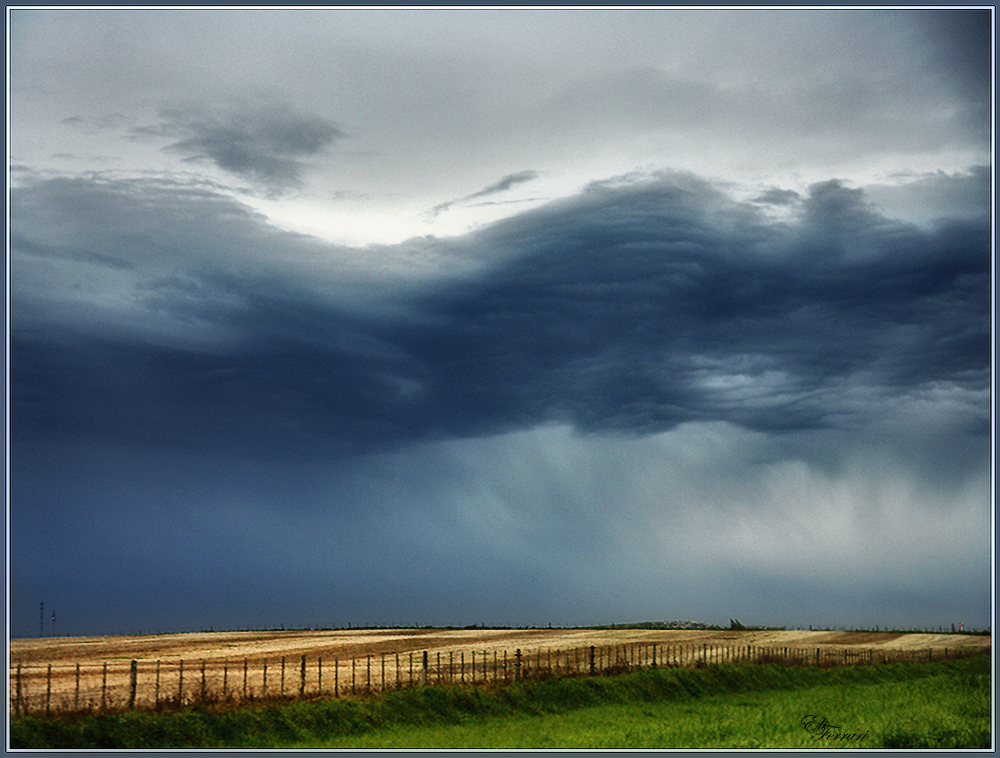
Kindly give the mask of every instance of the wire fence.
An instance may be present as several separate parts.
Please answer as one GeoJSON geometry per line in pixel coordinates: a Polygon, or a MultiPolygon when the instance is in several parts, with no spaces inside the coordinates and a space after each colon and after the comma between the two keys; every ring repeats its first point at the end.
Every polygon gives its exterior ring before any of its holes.
{"type": "Polygon", "coordinates": [[[987,652],[989,647],[900,649],[856,646],[790,647],[660,643],[645,643],[553,649],[411,651],[342,659],[334,656],[255,657],[232,660],[110,660],[98,663],[42,664],[11,664],[9,698],[11,716],[87,711],[174,708],[192,704],[233,704],[296,699],[354,697],[390,690],[432,685],[505,685],[518,680],[565,676],[613,675],[642,668],[701,667],[748,661],[789,665],[829,666],[946,660],[987,652]]]}

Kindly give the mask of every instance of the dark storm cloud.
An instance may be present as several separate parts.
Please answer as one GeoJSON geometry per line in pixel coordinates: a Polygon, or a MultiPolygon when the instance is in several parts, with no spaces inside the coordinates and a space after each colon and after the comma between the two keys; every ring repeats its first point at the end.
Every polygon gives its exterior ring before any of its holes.
{"type": "Polygon", "coordinates": [[[941,9],[914,13],[911,17],[926,37],[931,65],[938,75],[946,77],[960,87],[962,95],[970,99],[983,100],[983,95],[990,90],[992,66],[991,57],[992,25],[992,15],[989,9],[962,10],[958,11],[941,9]]]}
{"type": "MultiPolygon", "coordinates": [[[[926,231],[879,216],[860,191],[833,180],[812,186],[793,219],[777,224],[692,176],[668,176],[650,180],[596,183],[581,195],[514,217],[447,244],[472,258],[494,262],[479,273],[397,296],[397,310],[365,311],[323,296],[337,278],[293,275],[288,260],[312,248],[306,238],[269,234],[260,220],[234,203],[154,193],[145,198],[146,234],[132,234],[126,256],[151,275],[132,281],[125,312],[115,298],[99,293],[76,310],[38,307],[81,297],[68,277],[65,292],[45,291],[47,281],[29,272],[71,258],[75,265],[112,271],[96,244],[80,259],[80,240],[100,238],[100,228],[73,234],[73,209],[97,203],[107,231],[135,230],[134,209],[92,198],[78,186],[72,203],[54,207],[64,188],[42,185],[15,192],[12,253],[11,428],[14,435],[101,439],[282,457],[342,454],[391,448],[421,439],[476,436],[561,421],[592,431],[655,432],[689,421],[726,421],[758,431],[862,427],[888,403],[933,388],[951,388],[964,410],[957,421],[967,432],[984,433],[989,418],[989,223],[957,220],[926,231]],[[149,336],[158,318],[173,339],[149,336]],[[197,234],[192,233],[189,210],[202,207],[197,234]],[[110,326],[114,314],[143,323],[110,326]],[[198,255],[176,247],[200,244],[198,255]]],[[[422,248],[412,241],[395,252],[417,254],[422,248]]]]}
{"type": "Polygon", "coordinates": [[[435,216],[449,209],[456,204],[488,196],[509,190],[514,185],[530,181],[538,177],[538,173],[533,170],[525,170],[507,175],[497,182],[488,186],[483,189],[459,199],[439,204],[432,209],[429,215],[435,216]]]}
{"type": "Polygon", "coordinates": [[[952,120],[956,134],[971,137],[987,145],[991,137],[991,124],[992,106],[988,94],[991,90],[993,65],[991,50],[992,25],[993,21],[991,11],[978,9],[957,11],[937,10],[913,13],[913,17],[928,42],[927,70],[922,74],[931,81],[939,81],[953,94],[957,108],[952,120]]]}
{"type": "Polygon", "coordinates": [[[207,160],[226,171],[276,188],[294,187],[300,184],[304,165],[300,159],[316,155],[346,135],[339,127],[327,119],[311,114],[299,113],[286,106],[246,107],[217,111],[198,106],[181,107],[161,111],[164,122],[160,125],[137,130],[137,133],[185,137],[170,145],[168,149],[186,156],[188,160],[207,160]]]}

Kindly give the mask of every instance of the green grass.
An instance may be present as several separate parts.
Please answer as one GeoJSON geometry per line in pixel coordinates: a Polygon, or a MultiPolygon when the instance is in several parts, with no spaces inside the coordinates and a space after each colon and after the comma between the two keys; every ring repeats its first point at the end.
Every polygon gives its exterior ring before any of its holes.
{"type": "Polygon", "coordinates": [[[824,669],[746,663],[699,669],[645,670],[619,676],[522,682],[498,690],[458,687],[407,690],[361,700],[328,700],[222,710],[189,708],[175,713],[136,712],[57,719],[24,718],[11,721],[12,748],[180,748],[184,747],[381,748],[798,748],[834,747],[901,748],[990,748],[990,656],[984,655],[949,662],[885,664],[824,669]],[[825,716],[840,734],[865,734],[865,739],[849,743],[817,739],[800,724],[806,714],[825,716]]]}
{"type": "Polygon", "coordinates": [[[464,723],[444,726],[392,726],[363,734],[295,744],[291,747],[336,748],[479,748],[647,749],[666,748],[878,748],[891,747],[990,748],[989,685],[968,691],[949,685],[950,677],[938,675],[915,681],[813,686],[802,690],[778,690],[711,695],[684,701],[659,701],[606,704],[562,713],[471,719],[464,723]],[[824,734],[857,735],[856,741],[825,739],[820,731],[807,732],[800,722],[808,714],[823,716],[841,728],[824,734]]]}

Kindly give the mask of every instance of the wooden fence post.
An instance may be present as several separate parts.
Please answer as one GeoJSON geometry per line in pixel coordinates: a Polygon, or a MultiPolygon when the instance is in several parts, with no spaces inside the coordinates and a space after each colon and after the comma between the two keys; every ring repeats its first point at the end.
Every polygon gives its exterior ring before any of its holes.
{"type": "Polygon", "coordinates": [[[243,667],[243,699],[246,700],[248,693],[248,660],[245,656],[243,667]]]}
{"type": "Polygon", "coordinates": [[[318,666],[317,675],[318,682],[317,685],[317,691],[319,696],[322,696],[322,657],[320,656],[317,661],[318,666]]]}
{"type": "Polygon", "coordinates": [[[104,662],[102,672],[102,710],[106,708],[107,698],[107,662],[104,662]]]}
{"type": "Polygon", "coordinates": [[[428,651],[424,650],[422,653],[422,667],[420,675],[420,682],[421,686],[427,686],[428,670],[428,651]]]}
{"type": "Polygon", "coordinates": [[[23,705],[22,696],[22,666],[19,662],[17,666],[16,675],[16,685],[15,714],[20,717],[23,705]]]}
{"type": "Polygon", "coordinates": [[[137,660],[132,660],[130,664],[130,691],[129,695],[128,708],[132,710],[135,706],[137,685],[137,660]]]}
{"type": "Polygon", "coordinates": [[[262,680],[262,698],[266,698],[267,688],[267,658],[263,658],[262,670],[263,675],[262,680]]]}
{"type": "Polygon", "coordinates": [[[589,671],[590,675],[595,675],[595,657],[596,647],[593,645],[591,645],[589,651],[589,671]]]}
{"type": "Polygon", "coordinates": [[[74,707],[75,709],[79,707],[80,681],[80,665],[81,664],[77,663],[75,673],[74,707]]]}
{"type": "Polygon", "coordinates": [[[228,659],[224,660],[223,681],[223,685],[222,694],[223,700],[228,699],[228,659]]]}
{"type": "Polygon", "coordinates": [[[47,717],[51,712],[51,679],[52,665],[48,663],[47,669],[46,684],[45,710],[47,717]]]}
{"type": "Polygon", "coordinates": [[[285,690],[285,673],[286,657],[282,655],[281,660],[281,665],[280,688],[280,696],[284,698],[285,690]]]}
{"type": "Polygon", "coordinates": [[[205,659],[202,659],[201,664],[201,679],[200,702],[205,703],[207,699],[206,665],[205,659]]]}
{"type": "Polygon", "coordinates": [[[515,654],[515,668],[514,675],[515,681],[519,680],[521,676],[522,654],[520,649],[516,649],[515,654]]]}

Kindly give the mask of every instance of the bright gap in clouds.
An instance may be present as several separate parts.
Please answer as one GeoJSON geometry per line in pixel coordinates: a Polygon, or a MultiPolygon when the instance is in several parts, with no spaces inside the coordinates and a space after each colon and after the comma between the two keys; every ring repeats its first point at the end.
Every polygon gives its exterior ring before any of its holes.
{"type": "MultiPolygon", "coordinates": [[[[552,201],[572,197],[602,176],[601,182],[637,183],[651,179],[669,169],[670,161],[655,165],[636,156],[637,160],[600,161],[599,165],[556,166],[542,171],[533,180],[487,197],[467,199],[483,187],[467,185],[468,192],[439,200],[448,208],[434,213],[433,198],[377,197],[347,193],[326,198],[307,193],[274,197],[240,194],[237,199],[263,214],[273,226],[344,246],[395,245],[419,237],[455,238],[552,201]]],[[[967,151],[946,151],[934,156],[884,156],[836,165],[791,166],[747,164],[737,159],[709,153],[699,155],[691,147],[677,165],[724,188],[737,201],[748,201],[774,189],[806,196],[812,185],[835,178],[854,188],[878,188],[872,199],[886,216],[894,220],[924,226],[935,219],[932,205],[907,202],[908,186],[924,177],[964,176],[982,157],[967,151]]],[[[495,173],[482,175],[482,186],[496,178],[495,173]]],[[[781,216],[781,209],[775,205],[767,210],[781,216]]],[[[947,208],[954,215],[959,209],[947,208]]]]}

